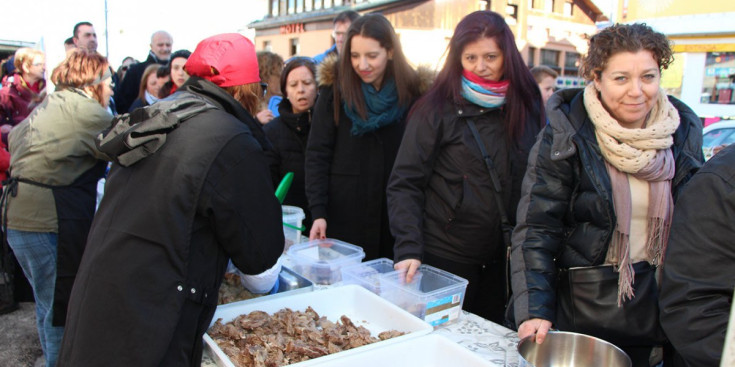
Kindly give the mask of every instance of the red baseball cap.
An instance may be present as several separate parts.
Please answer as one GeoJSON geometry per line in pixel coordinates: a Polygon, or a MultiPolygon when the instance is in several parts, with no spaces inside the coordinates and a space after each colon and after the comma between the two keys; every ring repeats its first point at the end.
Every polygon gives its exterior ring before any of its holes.
{"type": "Polygon", "coordinates": [[[202,40],[188,59],[184,67],[185,71],[192,76],[197,76],[208,80],[221,87],[226,87],[260,82],[258,63],[254,45],[249,39],[239,33],[227,33],[213,36],[202,40]]]}

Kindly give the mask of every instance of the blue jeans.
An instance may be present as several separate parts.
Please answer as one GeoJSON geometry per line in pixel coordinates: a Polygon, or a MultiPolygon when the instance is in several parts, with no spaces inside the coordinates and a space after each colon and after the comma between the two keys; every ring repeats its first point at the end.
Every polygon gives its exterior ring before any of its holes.
{"type": "Polygon", "coordinates": [[[63,327],[52,327],[54,291],[56,276],[57,234],[49,232],[31,232],[7,229],[7,240],[33,289],[36,302],[36,314],[37,328],[47,367],[55,366],[63,334],[63,327]]]}

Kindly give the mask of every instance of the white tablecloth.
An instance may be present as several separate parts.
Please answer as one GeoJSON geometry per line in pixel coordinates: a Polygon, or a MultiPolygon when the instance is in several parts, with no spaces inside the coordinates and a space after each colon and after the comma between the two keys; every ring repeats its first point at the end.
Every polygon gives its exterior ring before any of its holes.
{"type": "Polygon", "coordinates": [[[463,311],[460,318],[446,325],[436,328],[433,333],[442,335],[477,354],[483,358],[497,366],[507,366],[518,367],[518,357],[516,347],[519,340],[516,332],[476,315],[463,311]]]}

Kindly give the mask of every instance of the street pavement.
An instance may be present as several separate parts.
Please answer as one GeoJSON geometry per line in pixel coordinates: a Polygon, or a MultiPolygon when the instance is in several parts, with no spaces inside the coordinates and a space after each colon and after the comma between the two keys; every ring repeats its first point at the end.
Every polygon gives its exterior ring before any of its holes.
{"type": "Polygon", "coordinates": [[[44,366],[44,362],[41,348],[37,332],[35,318],[35,303],[21,303],[19,309],[8,314],[0,315],[0,366],[29,367],[44,366]]]}

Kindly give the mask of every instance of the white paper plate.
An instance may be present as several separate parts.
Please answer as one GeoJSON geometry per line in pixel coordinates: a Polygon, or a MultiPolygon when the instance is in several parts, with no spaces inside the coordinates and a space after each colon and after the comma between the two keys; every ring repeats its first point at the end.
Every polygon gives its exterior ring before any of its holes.
{"type": "MultiPolygon", "coordinates": [[[[377,336],[380,332],[391,330],[406,332],[405,335],[337,353],[290,365],[296,367],[313,366],[327,361],[345,357],[354,354],[398,343],[430,333],[434,329],[431,325],[416,317],[404,310],[357,285],[347,285],[323,290],[272,299],[256,299],[244,304],[228,304],[219,306],[214,315],[212,324],[221,317],[223,324],[231,321],[238,316],[258,310],[272,314],[286,307],[296,311],[303,311],[310,306],[321,316],[326,316],[330,321],[335,322],[343,315],[349,317],[356,326],[362,326],[370,330],[373,336],[377,336]]],[[[209,349],[216,364],[222,367],[235,367],[226,355],[212,339],[205,333],[204,337],[205,347],[209,349]]]]}

